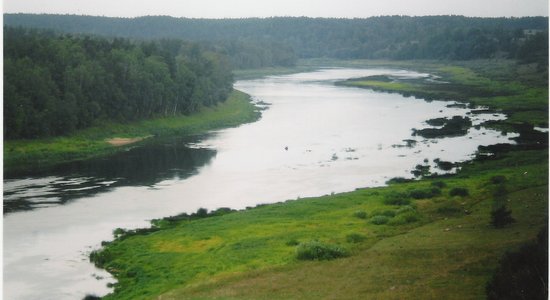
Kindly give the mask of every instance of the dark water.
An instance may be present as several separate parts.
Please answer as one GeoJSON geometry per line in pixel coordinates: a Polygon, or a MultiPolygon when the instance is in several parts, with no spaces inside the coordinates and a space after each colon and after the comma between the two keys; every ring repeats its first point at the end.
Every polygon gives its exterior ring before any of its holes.
{"type": "Polygon", "coordinates": [[[25,174],[11,175],[6,173],[4,184],[4,213],[64,204],[79,198],[92,196],[99,193],[109,192],[118,187],[125,186],[152,186],[163,180],[176,178],[181,180],[197,174],[197,168],[206,165],[216,156],[216,150],[204,148],[191,148],[187,146],[207,137],[205,136],[190,137],[147,141],[146,145],[131,148],[127,151],[121,152],[105,158],[95,159],[89,161],[68,163],[57,167],[38,171],[29,171],[25,174]]]}

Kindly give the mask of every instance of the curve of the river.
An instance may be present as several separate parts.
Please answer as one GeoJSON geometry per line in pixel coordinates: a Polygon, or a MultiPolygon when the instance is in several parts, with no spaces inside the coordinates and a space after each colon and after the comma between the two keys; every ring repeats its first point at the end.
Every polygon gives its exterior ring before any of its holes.
{"type": "MultiPolygon", "coordinates": [[[[383,74],[404,78],[431,78],[428,74],[397,70],[373,69],[325,69],[320,71],[236,82],[236,88],[250,94],[259,104],[268,107],[258,122],[218,131],[194,140],[176,139],[154,143],[104,159],[68,165],[44,175],[4,179],[4,206],[8,212],[4,217],[4,299],[81,299],[87,294],[104,295],[110,291],[107,285],[114,278],[89,263],[87,255],[103,241],[112,239],[112,230],[118,227],[133,228],[149,226],[148,220],[196,210],[200,207],[211,209],[226,207],[238,209],[259,204],[353,190],[360,187],[379,186],[392,177],[411,177],[410,171],[418,164],[428,163],[435,169],[434,159],[457,162],[470,159],[479,145],[511,142],[510,137],[486,128],[471,128],[466,136],[428,140],[412,135],[412,128],[426,128],[425,120],[438,117],[465,116],[470,110],[439,101],[428,102],[395,94],[380,93],[363,89],[335,86],[333,81],[356,77],[383,74]],[[407,145],[404,140],[416,140],[407,145]]],[[[484,114],[470,114],[475,126],[488,119],[503,119],[504,115],[484,114]]]]}

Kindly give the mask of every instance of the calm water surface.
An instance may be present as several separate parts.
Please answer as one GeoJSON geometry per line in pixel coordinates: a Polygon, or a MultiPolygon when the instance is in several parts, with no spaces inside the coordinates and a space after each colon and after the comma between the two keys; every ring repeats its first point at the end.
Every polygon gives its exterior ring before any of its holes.
{"type": "MultiPolygon", "coordinates": [[[[379,186],[392,177],[411,177],[410,171],[418,164],[431,164],[433,171],[441,172],[432,161],[437,158],[447,161],[463,161],[471,158],[479,145],[510,142],[511,135],[505,136],[493,130],[471,128],[467,136],[429,140],[412,136],[412,129],[429,127],[424,121],[434,117],[466,116],[469,109],[448,107],[449,102],[436,101],[430,102],[362,89],[334,86],[334,81],[348,78],[380,74],[385,74],[400,78],[421,78],[432,80],[430,75],[398,70],[370,69],[326,69],[320,71],[236,82],[236,88],[252,95],[255,101],[267,107],[260,121],[198,137],[185,137],[151,142],[144,146],[104,159],[67,165],[40,175],[4,178],[4,299],[81,299],[87,294],[103,295],[109,292],[106,284],[114,281],[110,275],[90,264],[87,257],[90,251],[99,247],[101,240],[112,240],[112,230],[118,227],[133,228],[148,226],[149,220],[185,212],[194,212],[200,207],[211,209],[222,207],[242,208],[259,204],[353,190],[360,187],[379,186]],[[416,144],[408,148],[406,140],[415,140],[416,144]]],[[[504,115],[470,114],[475,125],[489,119],[503,119],[504,115]]]]}

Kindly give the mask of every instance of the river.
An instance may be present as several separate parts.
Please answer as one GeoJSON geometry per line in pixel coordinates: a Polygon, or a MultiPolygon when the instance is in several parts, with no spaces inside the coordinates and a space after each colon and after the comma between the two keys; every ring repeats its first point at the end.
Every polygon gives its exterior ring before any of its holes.
{"type": "Polygon", "coordinates": [[[478,146],[510,142],[512,136],[481,127],[471,128],[466,136],[428,140],[412,134],[412,128],[429,128],[425,121],[432,118],[470,115],[475,126],[488,119],[503,119],[503,114],[470,114],[471,110],[440,101],[429,102],[399,95],[333,85],[335,81],[355,77],[384,74],[400,78],[433,79],[430,75],[402,70],[378,69],[323,69],[312,72],[236,82],[235,87],[251,95],[258,105],[265,107],[261,119],[257,122],[194,137],[182,137],[158,140],[106,158],[71,164],[39,174],[4,179],[4,278],[4,299],[81,299],[87,294],[103,295],[111,291],[106,285],[114,280],[111,276],[88,262],[88,254],[104,240],[111,240],[114,228],[136,228],[148,226],[149,220],[185,212],[193,212],[202,207],[209,209],[228,207],[239,209],[260,204],[347,191],[362,187],[380,186],[393,177],[412,177],[410,172],[417,164],[430,164],[433,171],[438,171],[433,159],[456,162],[471,159],[478,146]]]}

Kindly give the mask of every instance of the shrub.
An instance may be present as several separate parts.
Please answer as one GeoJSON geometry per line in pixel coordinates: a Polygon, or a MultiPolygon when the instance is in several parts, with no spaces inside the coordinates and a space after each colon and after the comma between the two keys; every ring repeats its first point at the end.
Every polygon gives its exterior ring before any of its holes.
{"type": "Polygon", "coordinates": [[[434,188],[424,189],[415,189],[410,191],[409,194],[411,198],[416,199],[425,199],[432,198],[441,194],[441,190],[439,188],[433,187],[434,188]]]}
{"type": "Polygon", "coordinates": [[[448,185],[445,182],[441,181],[433,181],[435,182],[431,182],[431,185],[440,189],[444,188],[448,185]]]}
{"type": "Polygon", "coordinates": [[[356,211],[353,215],[358,218],[362,219],[366,219],[367,217],[367,212],[366,212],[362,210],[358,210],[360,211],[356,211]]]}
{"type": "Polygon", "coordinates": [[[425,176],[423,177],[430,175],[430,166],[428,165],[423,165],[417,164],[419,165],[416,165],[415,169],[410,172],[416,177],[425,176]]]}
{"type": "Polygon", "coordinates": [[[455,164],[451,162],[438,160],[436,163],[439,169],[443,170],[444,171],[448,171],[452,170],[455,166],[455,164]]]}
{"type": "Polygon", "coordinates": [[[117,229],[113,230],[113,234],[115,238],[117,238],[122,235],[126,233],[126,231],[124,229],[120,228],[115,228],[117,229]]]}
{"type": "Polygon", "coordinates": [[[419,217],[417,213],[413,211],[409,211],[396,216],[396,217],[391,219],[389,222],[390,225],[401,225],[410,223],[415,222],[419,220],[419,217]]]}
{"type": "Polygon", "coordinates": [[[94,265],[101,268],[101,267],[106,266],[104,265],[112,260],[112,255],[110,251],[106,248],[102,248],[104,249],[95,250],[90,253],[89,257],[90,261],[94,263],[94,265]]]}
{"type": "Polygon", "coordinates": [[[193,215],[196,216],[198,218],[204,218],[208,216],[208,210],[204,208],[199,208],[195,214],[193,215]]]}
{"type": "Polygon", "coordinates": [[[515,220],[511,215],[511,210],[507,209],[505,205],[503,205],[491,211],[491,223],[494,227],[499,228],[501,228],[505,226],[514,222],[515,222],[515,220]]]}
{"type": "Polygon", "coordinates": [[[408,212],[415,212],[415,208],[409,205],[405,206],[403,206],[398,209],[397,209],[396,213],[397,215],[408,212]]]}
{"type": "Polygon", "coordinates": [[[288,246],[296,246],[300,243],[295,239],[292,239],[288,241],[285,244],[288,246]]]}
{"type": "Polygon", "coordinates": [[[456,188],[452,188],[449,193],[450,196],[459,196],[464,197],[469,195],[469,193],[468,189],[460,187],[454,187],[456,188]]]}
{"type": "Polygon", "coordinates": [[[411,201],[408,194],[396,192],[391,192],[386,194],[383,202],[387,205],[406,205],[410,204],[411,201]]]}
{"type": "Polygon", "coordinates": [[[456,201],[445,201],[437,208],[437,212],[443,214],[447,215],[451,215],[463,212],[463,207],[456,201]]]}
{"type": "Polygon", "coordinates": [[[410,179],[402,177],[394,177],[387,181],[386,180],[386,184],[397,184],[410,182],[414,181],[414,179],[410,179]]]}
{"type": "Polygon", "coordinates": [[[209,216],[220,216],[236,211],[232,209],[227,207],[222,207],[210,212],[209,216]]]}
{"type": "Polygon", "coordinates": [[[494,202],[499,206],[507,201],[508,192],[505,185],[503,184],[499,184],[495,189],[493,193],[494,198],[494,202]]]}
{"type": "Polygon", "coordinates": [[[351,233],[346,236],[346,241],[350,243],[359,243],[365,240],[366,238],[367,237],[363,235],[358,233],[351,233]]]}
{"type": "Polygon", "coordinates": [[[383,211],[380,215],[386,216],[392,218],[390,217],[394,217],[396,215],[396,211],[392,210],[387,210],[383,211]]]}
{"type": "Polygon", "coordinates": [[[372,212],[372,216],[383,216],[390,217],[390,218],[395,216],[396,215],[396,211],[394,210],[381,210],[379,209],[372,212]]]}
{"type": "Polygon", "coordinates": [[[312,241],[308,242],[302,243],[297,246],[296,251],[297,258],[301,260],[329,260],[338,258],[348,256],[347,251],[343,248],[337,245],[326,244],[316,241],[312,241]]]}
{"type": "Polygon", "coordinates": [[[505,176],[501,175],[497,175],[490,178],[490,182],[493,184],[502,184],[506,182],[507,180],[507,178],[505,176]]]}
{"type": "Polygon", "coordinates": [[[375,215],[377,216],[373,216],[370,220],[371,223],[376,225],[380,225],[387,224],[389,222],[389,218],[387,216],[379,215],[375,215]]]}

